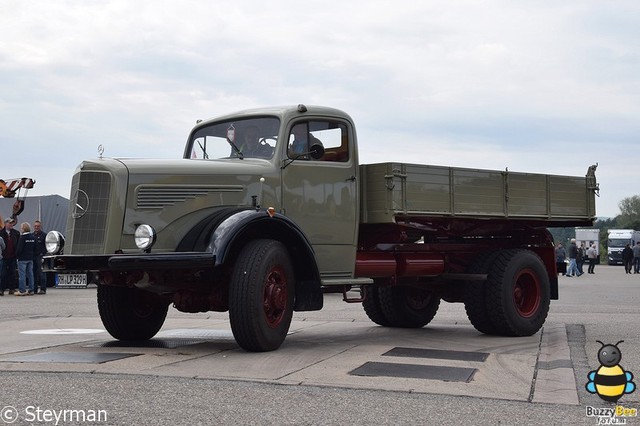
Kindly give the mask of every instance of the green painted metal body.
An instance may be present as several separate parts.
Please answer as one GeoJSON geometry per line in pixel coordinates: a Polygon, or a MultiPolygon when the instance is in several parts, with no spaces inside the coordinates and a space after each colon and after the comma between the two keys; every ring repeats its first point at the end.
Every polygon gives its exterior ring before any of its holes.
{"type": "Polygon", "coordinates": [[[595,195],[592,180],[587,177],[579,177],[473,169],[402,163],[383,163],[360,166],[362,199],[361,218],[362,223],[394,223],[397,215],[404,216],[466,218],[532,220],[548,221],[551,226],[570,221],[590,221],[595,219],[595,195]]]}

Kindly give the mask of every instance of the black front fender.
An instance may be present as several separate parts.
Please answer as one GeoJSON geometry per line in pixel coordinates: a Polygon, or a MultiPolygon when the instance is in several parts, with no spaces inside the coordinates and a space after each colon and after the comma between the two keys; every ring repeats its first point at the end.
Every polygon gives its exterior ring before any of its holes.
{"type": "Polygon", "coordinates": [[[295,222],[282,214],[269,215],[265,209],[259,210],[251,208],[229,208],[217,212],[195,226],[185,237],[178,247],[178,251],[201,251],[212,254],[216,267],[232,266],[239,253],[247,242],[256,239],[273,239],[283,242],[288,250],[293,262],[296,279],[296,294],[295,309],[300,311],[305,310],[317,310],[322,308],[322,299],[321,282],[317,263],[313,249],[305,235],[295,222]]]}

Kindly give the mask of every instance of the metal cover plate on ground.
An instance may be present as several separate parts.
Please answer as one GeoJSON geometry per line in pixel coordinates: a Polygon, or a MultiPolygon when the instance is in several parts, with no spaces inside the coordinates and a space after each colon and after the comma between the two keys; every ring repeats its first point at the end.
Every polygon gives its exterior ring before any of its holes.
{"type": "Polygon", "coordinates": [[[471,368],[449,367],[439,366],[408,364],[385,363],[377,362],[366,362],[366,363],[352,371],[348,374],[360,376],[372,376],[395,377],[424,379],[439,380],[453,382],[470,382],[477,369],[471,368]]]}
{"type": "Polygon", "coordinates": [[[417,348],[396,347],[381,355],[385,356],[408,357],[421,358],[444,359],[448,360],[471,361],[484,362],[488,357],[490,353],[460,351],[417,348]]]}
{"type": "Polygon", "coordinates": [[[173,349],[185,346],[199,344],[207,341],[206,340],[198,339],[179,339],[154,339],[139,341],[124,341],[114,340],[101,343],[94,345],[90,345],[93,347],[103,347],[107,348],[111,347],[116,348],[158,348],[173,349]]]}
{"type": "Polygon", "coordinates": [[[103,347],[123,347],[146,348],[159,348],[174,349],[179,347],[193,345],[208,342],[223,342],[227,343],[232,342],[236,344],[231,330],[186,329],[174,329],[159,332],[154,338],[148,340],[134,341],[124,341],[114,340],[100,343],[92,346],[103,347]]]}
{"type": "Polygon", "coordinates": [[[42,353],[17,357],[3,360],[10,362],[40,362],[63,363],[92,363],[99,364],[120,359],[137,356],[142,354],[122,353],[104,353],[82,352],[46,352],[42,353]]]}

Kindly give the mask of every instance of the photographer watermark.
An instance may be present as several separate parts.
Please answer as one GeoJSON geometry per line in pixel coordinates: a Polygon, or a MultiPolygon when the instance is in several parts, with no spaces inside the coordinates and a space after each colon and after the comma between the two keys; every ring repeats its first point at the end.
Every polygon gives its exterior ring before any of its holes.
{"type": "Polygon", "coordinates": [[[46,409],[39,406],[26,406],[23,410],[19,410],[15,407],[11,406],[5,406],[0,411],[0,421],[8,425],[20,420],[20,424],[35,422],[42,424],[64,425],[66,423],[107,423],[108,419],[108,414],[106,410],[97,409],[46,409]]]}

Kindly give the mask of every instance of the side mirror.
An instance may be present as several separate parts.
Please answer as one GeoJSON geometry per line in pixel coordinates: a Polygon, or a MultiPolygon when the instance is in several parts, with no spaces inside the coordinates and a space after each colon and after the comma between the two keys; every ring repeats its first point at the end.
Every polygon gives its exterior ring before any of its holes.
{"type": "Polygon", "coordinates": [[[323,157],[325,153],[325,149],[321,143],[315,143],[311,145],[309,153],[312,158],[316,160],[317,160],[323,157]]]}

